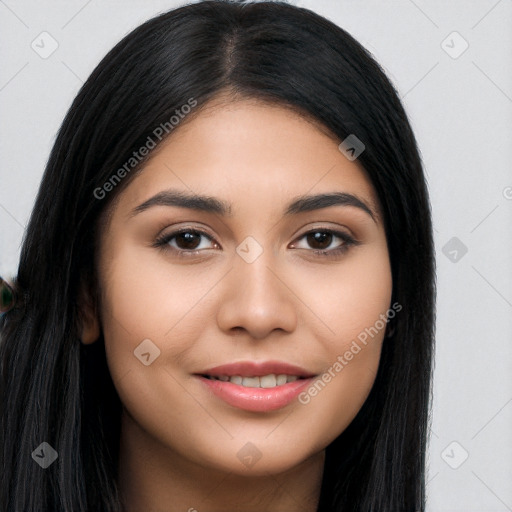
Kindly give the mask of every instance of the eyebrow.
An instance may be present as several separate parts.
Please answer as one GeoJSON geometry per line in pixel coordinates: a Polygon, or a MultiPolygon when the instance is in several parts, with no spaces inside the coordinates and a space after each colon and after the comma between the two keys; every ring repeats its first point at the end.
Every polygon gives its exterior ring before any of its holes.
{"type": "MultiPolygon", "coordinates": [[[[132,217],[155,206],[167,206],[185,208],[204,212],[217,214],[226,217],[232,216],[232,212],[231,205],[227,202],[210,196],[202,195],[169,189],[158,193],[136,207],[131,211],[130,216],[132,217]]],[[[366,213],[376,222],[377,214],[372,208],[361,199],[352,194],[343,192],[334,192],[332,193],[326,193],[295,197],[287,206],[284,212],[284,216],[302,213],[333,206],[345,206],[358,208],[366,213]]]]}

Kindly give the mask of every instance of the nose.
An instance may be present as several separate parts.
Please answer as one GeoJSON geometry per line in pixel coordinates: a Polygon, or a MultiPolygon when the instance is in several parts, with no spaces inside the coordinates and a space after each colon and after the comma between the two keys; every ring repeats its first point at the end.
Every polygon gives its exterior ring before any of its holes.
{"type": "Polygon", "coordinates": [[[219,300],[220,305],[217,315],[217,322],[220,329],[224,332],[232,332],[243,329],[249,337],[256,339],[262,339],[269,336],[275,329],[289,333],[294,331],[297,325],[297,315],[296,306],[299,301],[294,295],[287,278],[283,273],[275,269],[279,267],[273,264],[271,255],[265,252],[260,257],[250,263],[237,256],[234,260],[234,267],[223,281],[223,292],[219,300]]]}

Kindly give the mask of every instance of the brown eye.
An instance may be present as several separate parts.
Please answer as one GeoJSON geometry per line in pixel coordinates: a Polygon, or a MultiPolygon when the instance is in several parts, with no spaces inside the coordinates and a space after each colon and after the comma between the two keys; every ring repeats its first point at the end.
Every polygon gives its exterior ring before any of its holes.
{"type": "Polygon", "coordinates": [[[349,250],[351,246],[357,245],[360,243],[349,235],[345,233],[328,229],[316,229],[304,234],[292,245],[294,249],[305,249],[321,257],[339,257],[349,250]]]}
{"type": "Polygon", "coordinates": [[[186,231],[175,235],[176,244],[179,249],[190,250],[197,249],[201,241],[202,234],[198,232],[190,231],[186,231]]]}
{"type": "Polygon", "coordinates": [[[311,232],[306,235],[307,241],[310,246],[314,249],[324,250],[332,243],[333,235],[331,232],[319,231],[311,232]]]}
{"type": "Polygon", "coordinates": [[[179,256],[192,256],[197,255],[205,249],[219,248],[219,246],[211,236],[204,232],[196,229],[186,228],[160,236],[153,245],[158,248],[165,250],[171,251],[179,256]]]}

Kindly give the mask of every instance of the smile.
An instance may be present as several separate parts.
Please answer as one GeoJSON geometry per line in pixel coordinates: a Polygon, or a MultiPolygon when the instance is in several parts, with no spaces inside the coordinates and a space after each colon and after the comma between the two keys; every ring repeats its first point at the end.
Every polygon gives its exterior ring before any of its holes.
{"type": "Polygon", "coordinates": [[[317,375],[298,366],[278,361],[270,361],[262,362],[247,361],[225,364],[211,368],[195,375],[200,381],[209,398],[215,400],[219,399],[237,409],[255,412],[268,412],[283,408],[292,402],[304,388],[310,384],[317,375]]]}
{"type": "Polygon", "coordinates": [[[219,380],[224,382],[228,382],[245,387],[256,388],[273,388],[277,386],[281,386],[290,382],[294,382],[302,377],[294,375],[278,374],[280,375],[273,374],[269,374],[264,376],[257,376],[243,377],[239,375],[231,376],[226,375],[214,376],[205,375],[205,378],[209,378],[213,380],[219,380]]]}

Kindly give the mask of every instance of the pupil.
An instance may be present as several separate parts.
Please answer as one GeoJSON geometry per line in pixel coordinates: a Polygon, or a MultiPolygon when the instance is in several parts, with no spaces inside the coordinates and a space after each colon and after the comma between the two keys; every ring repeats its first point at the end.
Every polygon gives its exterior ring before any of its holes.
{"type": "Polygon", "coordinates": [[[190,232],[184,232],[176,235],[177,241],[178,246],[183,247],[187,249],[195,249],[199,245],[198,243],[200,240],[200,236],[198,233],[190,232]],[[184,242],[180,244],[180,240],[184,242]]]}
{"type": "Polygon", "coordinates": [[[308,243],[312,243],[313,248],[318,242],[323,246],[319,247],[314,247],[318,249],[323,249],[329,246],[332,240],[332,234],[325,232],[316,232],[308,234],[308,243]]]}

